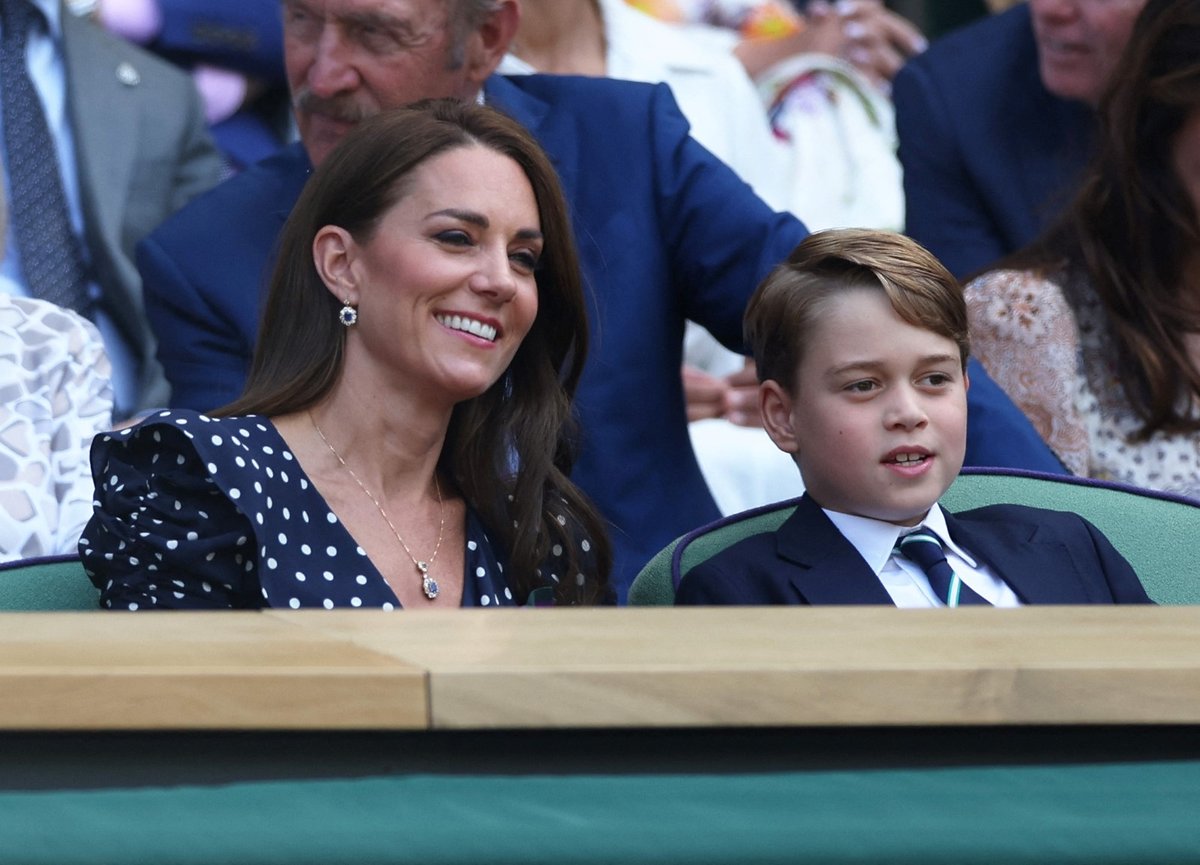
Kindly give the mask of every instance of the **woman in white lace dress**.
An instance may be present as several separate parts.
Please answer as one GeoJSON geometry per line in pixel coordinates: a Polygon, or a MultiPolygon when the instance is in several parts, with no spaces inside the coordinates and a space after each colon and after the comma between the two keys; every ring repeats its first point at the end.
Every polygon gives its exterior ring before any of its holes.
{"type": "Polygon", "coordinates": [[[997,382],[1011,395],[1072,473],[1200,497],[1200,0],[1150,0],[1135,26],[1131,41],[1100,107],[1102,126],[1099,148],[1078,195],[1057,226],[1035,244],[967,285],[974,351],[997,382]]]}
{"type": "Polygon", "coordinates": [[[94,435],[111,427],[112,398],[111,367],[100,336],[94,325],[77,314],[41,300],[0,294],[0,561],[74,552],[82,529],[91,514],[93,490],[88,451],[94,435]]]}

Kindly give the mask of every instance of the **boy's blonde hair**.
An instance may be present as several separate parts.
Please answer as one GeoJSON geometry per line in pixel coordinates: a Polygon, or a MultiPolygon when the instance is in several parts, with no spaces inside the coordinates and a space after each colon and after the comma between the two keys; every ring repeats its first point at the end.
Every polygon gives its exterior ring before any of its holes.
{"type": "Polygon", "coordinates": [[[790,393],[807,339],[828,300],[850,290],[868,288],[882,290],[900,319],[954,341],[958,346],[964,370],[969,352],[968,320],[961,285],[929,251],[903,234],[863,229],[838,229],[814,233],[797,246],[790,256],[764,279],[749,302],[744,319],[744,338],[752,348],[760,381],[775,380],[790,393]]]}

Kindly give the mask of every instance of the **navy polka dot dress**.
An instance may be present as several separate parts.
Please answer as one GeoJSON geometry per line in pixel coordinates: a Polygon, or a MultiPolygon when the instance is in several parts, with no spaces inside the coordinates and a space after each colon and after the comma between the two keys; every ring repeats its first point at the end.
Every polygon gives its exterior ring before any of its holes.
{"type": "MultiPolygon", "coordinates": [[[[313,485],[269,420],[257,416],[217,419],[187,411],[163,411],[134,428],[96,436],[91,456],[96,488],[95,511],[80,540],[80,554],[89,576],[101,591],[101,604],[116,609],[177,608],[301,608],[370,607],[394,609],[400,606],[392,590],[313,485]]],[[[489,539],[477,515],[467,507],[463,606],[510,606],[515,603],[504,577],[504,555],[489,539]]],[[[541,571],[559,579],[555,570],[567,567],[558,547],[541,571]]]]}

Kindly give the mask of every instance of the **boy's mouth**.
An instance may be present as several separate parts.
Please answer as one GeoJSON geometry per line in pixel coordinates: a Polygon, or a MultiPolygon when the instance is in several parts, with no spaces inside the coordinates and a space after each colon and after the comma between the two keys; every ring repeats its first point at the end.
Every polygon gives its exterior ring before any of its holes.
{"type": "Polygon", "coordinates": [[[883,459],[882,463],[896,465],[902,467],[915,467],[924,463],[934,455],[927,450],[921,448],[901,447],[888,452],[883,459]]]}

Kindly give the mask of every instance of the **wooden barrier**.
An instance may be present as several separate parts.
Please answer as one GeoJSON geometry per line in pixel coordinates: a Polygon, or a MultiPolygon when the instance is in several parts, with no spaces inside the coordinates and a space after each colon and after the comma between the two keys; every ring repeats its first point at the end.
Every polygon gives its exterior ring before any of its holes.
{"type": "Polygon", "coordinates": [[[1123,725],[1200,723],[1200,608],[1043,607],[1018,609],[902,610],[883,608],[793,608],[266,612],[262,613],[20,613],[0,614],[0,730],[392,730],[919,725],[1123,725]]]}

